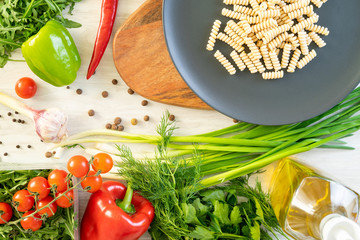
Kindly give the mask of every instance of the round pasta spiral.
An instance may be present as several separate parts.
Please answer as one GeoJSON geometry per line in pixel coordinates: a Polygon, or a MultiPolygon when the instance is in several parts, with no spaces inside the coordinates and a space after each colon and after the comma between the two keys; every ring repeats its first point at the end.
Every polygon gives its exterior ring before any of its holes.
{"type": "Polygon", "coordinates": [[[313,14],[312,16],[305,20],[301,21],[297,24],[291,27],[291,31],[294,33],[296,33],[315,23],[319,20],[319,16],[317,14],[313,14]]]}
{"type": "Polygon", "coordinates": [[[281,34],[270,42],[268,44],[269,49],[271,50],[277,47],[288,38],[288,34],[289,33],[285,32],[281,34]]]}
{"type": "Polygon", "coordinates": [[[245,5],[245,6],[249,4],[249,0],[223,0],[223,3],[227,5],[245,5]]]}
{"type": "Polygon", "coordinates": [[[270,18],[260,23],[253,25],[252,28],[253,32],[255,32],[256,33],[268,28],[274,27],[278,26],[277,22],[274,19],[270,18]]]}
{"type": "Polygon", "coordinates": [[[253,57],[255,58],[253,59],[260,59],[262,57],[260,52],[258,48],[252,40],[252,39],[247,37],[245,38],[244,39],[246,44],[249,48],[253,57]]]}
{"type": "Polygon", "coordinates": [[[263,57],[264,62],[266,69],[270,70],[274,68],[273,67],[269,54],[267,46],[265,44],[260,47],[260,50],[263,57]]]}
{"type": "Polygon", "coordinates": [[[245,18],[241,18],[240,22],[239,23],[240,25],[244,30],[246,34],[250,34],[252,31],[252,29],[247,19],[245,18]]]}
{"type": "Polygon", "coordinates": [[[248,7],[240,5],[234,5],[233,9],[236,13],[237,12],[248,15],[255,16],[255,11],[252,9],[248,7]]]}
{"type": "Polygon", "coordinates": [[[264,11],[268,9],[268,4],[266,2],[262,2],[259,6],[260,6],[260,11],[264,11]]]}
{"type": "Polygon", "coordinates": [[[217,39],[218,39],[226,43],[236,50],[236,51],[240,52],[244,50],[244,48],[236,43],[232,38],[227,35],[223,33],[219,33],[217,37],[217,39]]]}
{"type": "Polygon", "coordinates": [[[273,67],[275,71],[279,71],[281,68],[281,67],[277,54],[275,50],[273,50],[269,52],[269,54],[273,67]]]}
{"type": "Polygon", "coordinates": [[[290,12],[287,14],[290,19],[292,19],[300,17],[304,15],[311,15],[313,12],[313,6],[311,5],[309,6],[308,6],[298,9],[294,11],[290,12]]]}
{"type": "Polygon", "coordinates": [[[216,40],[217,35],[218,35],[221,24],[221,21],[219,20],[215,20],[212,27],[210,35],[206,49],[209,51],[212,51],[214,47],[216,40]]]}
{"type": "Polygon", "coordinates": [[[243,16],[244,18],[244,14],[230,10],[226,8],[223,8],[222,11],[222,15],[226,17],[235,19],[240,20],[243,16]]]}
{"type": "Polygon", "coordinates": [[[241,59],[240,57],[234,49],[230,54],[230,55],[239,69],[240,71],[244,71],[246,69],[246,65],[244,63],[241,59]]]}
{"type": "Polygon", "coordinates": [[[311,1],[316,7],[321,8],[323,4],[324,3],[320,0],[311,0],[311,1]]]}
{"type": "Polygon", "coordinates": [[[227,25],[236,32],[239,36],[243,38],[247,36],[247,35],[243,29],[232,20],[228,21],[227,25]]]}
{"type": "Polygon", "coordinates": [[[281,69],[281,71],[277,71],[269,72],[262,73],[262,78],[266,80],[273,79],[279,79],[284,77],[284,73],[281,69]]]}
{"type": "Polygon", "coordinates": [[[298,34],[298,39],[300,44],[300,48],[303,55],[308,55],[309,53],[309,49],[307,43],[307,35],[305,31],[300,31],[298,34]]]}
{"type": "Polygon", "coordinates": [[[259,59],[257,59],[253,61],[253,63],[255,66],[258,72],[261,73],[265,72],[266,69],[265,68],[259,59]]]}
{"type": "Polygon", "coordinates": [[[258,16],[263,19],[266,18],[272,18],[280,16],[280,10],[274,9],[276,10],[272,10],[260,11],[258,12],[258,16]]]}
{"type": "Polygon", "coordinates": [[[301,69],[305,66],[317,56],[317,54],[315,50],[314,49],[310,51],[308,55],[304,56],[297,64],[297,66],[300,70],[301,69]]]}
{"type": "Polygon", "coordinates": [[[301,46],[299,44],[298,38],[293,34],[290,34],[289,33],[287,41],[288,40],[292,45],[294,51],[297,47],[301,46]]]}
{"type": "Polygon", "coordinates": [[[301,50],[297,48],[295,49],[297,50],[295,50],[288,66],[287,72],[295,72],[296,67],[301,55],[301,50]]]}
{"type": "Polygon", "coordinates": [[[304,7],[310,4],[310,0],[298,0],[298,1],[283,7],[283,11],[286,13],[288,13],[304,7]]]}
{"type": "Polygon", "coordinates": [[[329,36],[330,31],[326,27],[314,24],[312,25],[305,28],[305,29],[309,31],[315,32],[319,34],[327,36],[328,34],[329,36]]]}
{"type": "Polygon", "coordinates": [[[289,30],[290,28],[291,27],[287,24],[285,24],[278,27],[271,29],[265,33],[264,34],[263,42],[265,43],[265,44],[269,42],[278,35],[289,30]]]}
{"type": "Polygon", "coordinates": [[[286,43],[284,47],[283,53],[282,55],[281,68],[287,68],[287,67],[289,63],[290,57],[292,46],[291,44],[286,43]]]}
{"type": "Polygon", "coordinates": [[[256,73],[257,71],[256,67],[255,66],[252,62],[247,54],[244,51],[240,53],[240,57],[241,59],[245,64],[251,73],[256,73]]]}
{"type": "Polygon", "coordinates": [[[228,33],[228,36],[232,38],[239,46],[241,46],[245,43],[244,39],[237,34],[233,29],[228,26],[224,29],[224,31],[227,35],[228,33]]]}
{"type": "Polygon", "coordinates": [[[315,32],[311,32],[308,34],[310,37],[315,43],[316,44],[321,48],[326,46],[326,44],[324,40],[317,34],[315,32]]]}
{"type": "Polygon", "coordinates": [[[260,11],[260,7],[257,1],[255,0],[249,0],[249,3],[254,10],[256,12],[260,11]]]}
{"type": "Polygon", "coordinates": [[[234,67],[219,50],[217,50],[214,55],[214,56],[225,68],[230,74],[230,75],[234,75],[236,73],[236,69],[234,67]]]}

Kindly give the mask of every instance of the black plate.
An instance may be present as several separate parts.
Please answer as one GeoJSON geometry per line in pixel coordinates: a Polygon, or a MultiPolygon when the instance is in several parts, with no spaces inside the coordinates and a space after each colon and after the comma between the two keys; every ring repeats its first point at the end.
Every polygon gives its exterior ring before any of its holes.
{"type": "MultiPolygon", "coordinates": [[[[221,16],[222,7],[226,7],[221,0],[164,0],[163,11],[164,30],[169,52],[177,69],[190,88],[203,100],[215,109],[235,119],[258,124],[269,125],[287,124],[301,121],[311,118],[324,112],[340,102],[358,83],[360,79],[360,0],[329,0],[321,9],[314,8],[320,17],[319,24],[328,27],[331,35],[322,38],[327,42],[327,47],[321,48],[311,45],[311,48],[315,48],[318,55],[311,63],[301,70],[297,69],[294,74],[286,73],[283,79],[263,81],[260,74],[250,74],[247,70],[243,72],[238,71],[236,75],[232,76],[221,66],[213,56],[214,52],[205,50],[212,24],[215,19],[219,19],[225,24],[228,19],[221,16]]],[[[228,57],[231,49],[224,44],[215,44],[215,49],[219,49],[228,57]]]]}

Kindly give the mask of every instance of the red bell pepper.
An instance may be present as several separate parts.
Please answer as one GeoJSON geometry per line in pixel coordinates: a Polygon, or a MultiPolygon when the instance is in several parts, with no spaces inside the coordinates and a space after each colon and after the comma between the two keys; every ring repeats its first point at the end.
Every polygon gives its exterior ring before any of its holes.
{"type": "Polygon", "coordinates": [[[126,187],[121,183],[113,181],[105,181],[100,190],[92,194],[90,198],[81,223],[81,240],[133,240],[137,239],[146,232],[154,217],[154,209],[150,201],[149,201],[137,193],[133,193],[131,186],[126,187]]]}

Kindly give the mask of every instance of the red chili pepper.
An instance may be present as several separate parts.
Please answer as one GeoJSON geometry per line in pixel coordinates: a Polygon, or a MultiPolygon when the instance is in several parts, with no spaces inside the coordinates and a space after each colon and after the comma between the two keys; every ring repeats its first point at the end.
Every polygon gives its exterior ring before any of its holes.
{"type": "Polygon", "coordinates": [[[103,0],[101,8],[101,14],[99,26],[94,46],[93,54],[89,65],[87,75],[87,80],[94,74],[97,67],[104,53],[110,38],[114,23],[118,4],[118,0],[103,0]]]}
{"type": "Polygon", "coordinates": [[[92,194],[90,198],[81,223],[81,240],[136,240],[147,231],[148,228],[154,217],[154,208],[150,202],[137,193],[134,193],[130,186],[127,188],[121,183],[113,181],[108,181],[103,183],[102,188],[98,191],[92,194]]]}

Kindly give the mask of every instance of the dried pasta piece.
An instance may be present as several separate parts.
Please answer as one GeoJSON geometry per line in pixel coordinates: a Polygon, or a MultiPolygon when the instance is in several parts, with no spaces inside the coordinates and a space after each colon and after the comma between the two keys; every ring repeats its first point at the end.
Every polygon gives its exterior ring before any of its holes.
{"type": "Polygon", "coordinates": [[[244,39],[235,32],[231,27],[227,26],[224,30],[225,33],[230,37],[240,46],[241,46],[245,43],[244,39]]]}
{"type": "Polygon", "coordinates": [[[261,46],[260,49],[266,69],[270,70],[274,68],[273,67],[269,54],[267,46],[265,44],[261,46]]]}
{"type": "Polygon", "coordinates": [[[264,1],[259,5],[260,7],[260,11],[266,11],[268,8],[268,4],[264,1]]]}
{"type": "Polygon", "coordinates": [[[316,7],[321,8],[324,2],[323,2],[320,0],[311,0],[311,1],[316,7]]]}
{"type": "Polygon", "coordinates": [[[230,10],[226,8],[223,8],[222,11],[222,15],[226,17],[239,20],[243,17],[244,17],[244,14],[230,10]]]}
{"type": "Polygon", "coordinates": [[[258,16],[255,16],[251,17],[253,16],[250,16],[246,17],[246,18],[249,24],[255,24],[259,23],[263,20],[262,18],[258,16]]]}
{"type": "Polygon", "coordinates": [[[249,3],[255,12],[259,12],[260,11],[260,7],[257,1],[255,0],[249,0],[249,3]]]}
{"type": "Polygon", "coordinates": [[[305,31],[300,31],[298,34],[298,38],[300,46],[301,51],[303,55],[307,55],[309,54],[309,50],[307,42],[307,35],[305,31]]]}
{"type": "Polygon", "coordinates": [[[269,54],[273,67],[275,71],[279,71],[281,68],[280,62],[279,61],[278,56],[276,52],[276,50],[273,50],[269,52],[269,54]]]}
{"type": "Polygon", "coordinates": [[[259,73],[261,73],[265,72],[266,69],[265,68],[262,63],[259,59],[255,59],[254,61],[253,59],[253,64],[254,64],[259,73]]]}
{"type": "Polygon", "coordinates": [[[252,40],[253,39],[246,37],[248,38],[244,38],[245,42],[245,43],[249,48],[251,52],[251,55],[254,56],[254,59],[261,59],[262,57],[260,52],[258,48],[252,40]]]}
{"type": "Polygon", "coordinates": [[[218,35],[221,24],[221,21],[219,20],[215,20],[212,27],[210,35],[206,49],[209,51],[212,51],[214,47],[216,40],[217,35],[218,35]]]}
{"type": "Polygon", "coordinates": [[[266,29],[269,28],[273,27],[277,27],[278,25],[276,21],[274,19],[270,18],[266,20],[252,26],[251,27],[253,32],[256,33],[266,29]]]}
{"type": "Polygon", "coordinates": [[[295,72],[296,67],[301,55],[301,50],[297,48],[296,48],[293,54],[288,67],[287,72],[291,72],[291,73],[295,72]]]}
{"type": "Polygon", "coordinates": [[[236,73],[236,69],[234,67],[224,55],[218,50],[217,50],[214,55],[214,56],[225,68],[230,74],[230,75],[234,75],[236,73]]]}
{"type": "Polygon", "coordinates": [[[244,30],[246,34],[250,34],[252,31],[252,29],[247,19],[245,18],[241,18],[239,24],[244,30]]]}
{"type": "Polygon", "coordinates": [[[266,80],[273,79],[279,79],[284,77],[284,71],[281,70],[281,71],[266,72],[262,73],[262,78],[266,80]]]}
{"type": "Polygon", "coordinates": [[[249,4],[249,0],[224,0],[223,3],[227,5],[245,5],[245,6],[249,4]]]}
{"type": "Polygon", "coordinates": [[[269,49],[271,50],[278,47],[283,42],[288,38],[288,34],[289,33],[285,32],[279,35],[274,39],[270,42],[268,44],[269,49]]]}
{"type": "Polygon", "coordinates": [[[298,47],[300,46],[298,38],[293,34],[289,34],[288,37],[287,41],[288,40],[292,45],[294,51],[297,47],[298,47]]]}
{"type": "Polygon", "coordinates": [[[288,43],[286,43],[283,50],[281,65],[281,68],[287,68],[288,64],[289,64],[290,56],[292,48],[292,45],[288,43]]]}
{"type": "Polygon", "coordinates": [[[310,0],[299,0],[291,4],[287,5],[283,7],[284,12],[287,13],[291,12],[304,7],[309,5],[310,4],[310,0]]]}
{"type": "Polygon", "coordinates": [[[315,43],[316,44],[321,48],[326,46],[326,44],[324,40],[317,34],[315,32],[311,32],[308,34],[309,36],[315,43]]]}
{"type": "Polygon", "coordinates": [[[233,9],[236,13],[237,12],[248,15],[252,16],[256,16],[255,15],[256,12],[252,9],[248,7],[240,5],[234,5],[233,9]]]}
{"type": "Polygon", "coordinates": [[[287,24],[277,27],[272,29],[264,33],[264,37],[263,40],[264,44],[266,44],[276,37],[278,35],[289,30],[290,30],[290,26],[287,24]]]}
{"type": "Polygon", "coordinates": [[[241,52],[239,56],[240,56],[241,59],[245,64],[251,73],[256,73],[257,71],[256,67],[255,66],[252,62],[247,54],[243,51],[244,52],[241,52]]]}
{"type": "Polygon", "coordinates": [[[243,38],[247,36],[247,35],[243,29],[232,20],[228,21],[227,25],[236,32],[239,36],[243,38]]]}
{"type": "Polygon", "coordinates": [[[244,50],[244,48],[235,42],[232,38],[225,34],[221,32],[220,32],[217,37],[217,39],[218,39],[226,43],[236,50],[236,51],[240,52],[244,50]]]}
{"type": "Polygon", "coordinates": [[[314,49],[310,51],[308,55],[304,56],[297,64],[297,66],[300,70],[301,69],[305,66],[317,56],[317,54],[315,50],[314,49]]]}
{"type": "Polygon", "coordinates": [[[307,6],[296,10],[291,12],[287,13],[288,17],[292,19],[300,17],[304,15],[308,15],[308,16],[312,14],[313,12],[313,6],[311,5],[309,6],[307,6]]]}
{"type": "Polygon", "coordinates": [[[276,10],[272,10],[260,11],[258,12],[258,16],[263,19],[266,18],[272,18],[280,16],[280,10],[274,9],[276,10]]]}
{"type": "Polygon", "coordinates": [[[312,25],[304,28],[309,31],[310,31],[323,35],[327,36],[328,34],[329,36],[330,31],[326,27],[314,24],[312,25]]]}
{"type": "Polygon", "coordinates": [[[313,15],[305,20],[302,20],[297,24],[291,27],[291,31],[294,33],[301,31],[307,27],[308,27],[317,22],[318,22],[319,18],[320,17],[316,14],[313,14],[313,15]]]}
{"type": "Polygon", "coordinates": [[[234,49],[230,54],[230,55],[239,69],[240,71],[244,71],[246,69],[246,65],[245,64],[241,59],[240,57],[234,49]]]}

